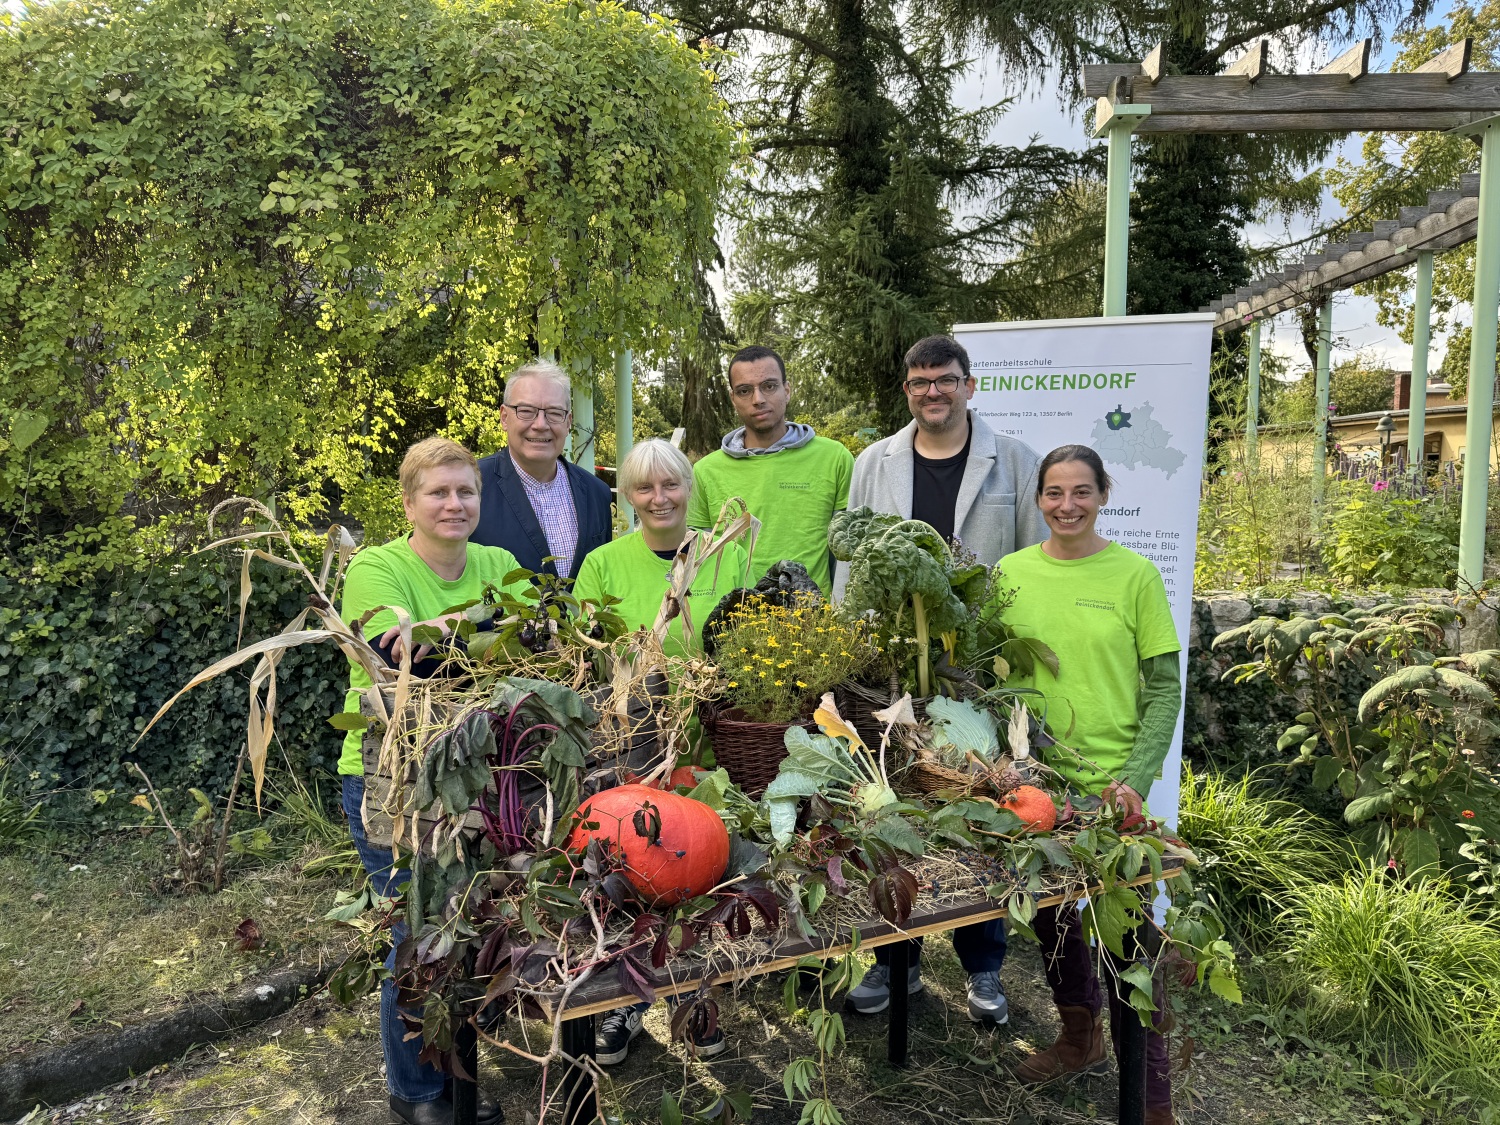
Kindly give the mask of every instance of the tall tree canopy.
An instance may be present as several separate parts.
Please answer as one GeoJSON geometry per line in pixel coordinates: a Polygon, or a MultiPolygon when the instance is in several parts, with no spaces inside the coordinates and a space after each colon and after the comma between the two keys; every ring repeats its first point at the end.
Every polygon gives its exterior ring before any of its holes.
{"type": "Polygon", "coordinates": [[[8,555],[79,567],[126,558],[175,517],[231,492],[273,496],[296,516],[312,516],[332,498],[356,514],[379,511],[390,485],[373,478],[409,440],[435,431],[490,446],[496,435],[499,372],[539,349],[602,366],[618,342],[651,355],[696,322],[694,262],[704,257],[737,140],[704,53],[684,43],[669,25],[614,4],[532,0],[158,0],[124,4],[82,0],[30,7],[0,34],[0,498],[8,555]]]}
{"type": "MultiPolygon", "coordinates": [[[[1418,24],[1432,9],[1431,0],[1235,0],[1229,4],[1195,0],[1170,0],[1160,5],[1120,5],[1104,0],[1038,4],[1030,0],[923,0],[941,14],[950,35],[960,43],[984,46],[1015,76],[1062,75],[1064,100],[1076,104],[1081,92],[1075,78],[1085,63],[1138,61],[1159,42],[1165,44],[1168,63],[1177,73],[1216,74],[1256,41],[1267,38],[1295,59],[1317,42],[1344,42],[1365,34],[1378,38],[1386,26],[1418,24]]],[[[1258,257],[1245,246],[1239,232],[1257,209],[1316,211],[1320,186],[1302,177],[1309,163],[1327,156],[1336,138],[1318,133],[1248,137],[1170,137],[1138,142],[1131,253],[1130,306],[1133,313],[1190,311],[1245,282],[1258,257]]]]}
{"type": "Polygon", "coordinates": [[[734,317],[741,339],[790,339],[799,350],[799,362],[848,396],[875,401],[882,416],[896,422],[904,412],[901,357],[914,340],[962,320],[991,318],[1010,292],[1035,289],[997,267],[1021,247],[1017,234],[1045,200],[1075,177],[1080,157],[1044,144],[1014,149],[986,141],[1001,107],[965,112],[954,107],[951,88],[961,69],[923,4],[899,5],[878,0],[680,0],[668,7],[688,33],[740,50],[736,101],[758,159],[736,213],[736,275],[754,278],[754,288],[736,294],[734,317]]]}

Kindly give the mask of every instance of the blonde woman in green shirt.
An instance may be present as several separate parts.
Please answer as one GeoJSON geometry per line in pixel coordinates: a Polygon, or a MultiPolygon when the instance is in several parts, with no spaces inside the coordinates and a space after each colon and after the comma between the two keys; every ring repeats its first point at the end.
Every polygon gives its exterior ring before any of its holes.
{"type": "MultiPolygon", "coordinates": [[[[378,606],[401,608],[415,625],[430,625],[450,634],[458,615],[446,611],[480,597],[486,584],[501,585],[518,564],[510,551],[468,542],[479,519],[481,484],[476,457],[460,444],[435,436],[411,446],[400,468],[400,485],[411,532],[387,543],[362,549],[351,561],[344,583],[341,616],[350,623],[378,606]]],[[[419,1061],[421,1037],[408,1038],[398,1010],[396,981],[388,978],[382,983],[380,1028],[392,1118],[414,1125],[436,1125],[453,1119],[444,1075],[430,1064],[419,1061]]],[[[394,869],[389,849],[375,846],[366,837],[363,819],[364,779],[360,732],[352,731],[345,738],[339,765],[342,782],[342,802],[356,847],[377,894],[393,895],[408,878],[407,872],[394,869]]],[[[399,663],[402,643],[395,612],[387,607],[364,624],[364,635],[399,663]]],[[[358,713],[360,690],[372,685],[368,673],[352,662],[345,711],[358,713]]],[[[478,1119],[481,1125],[498,1125],[504,1116],[496,1103],[481,1096],[478,1119]]],[[[404,922],[392,931],[392,948],[385,966],[393,970],[397,949],[407,936],[404,922]]],[[[410,655],[414,664],[428,654],[425,644],[410,655]]],[[[408,1012],[419,1022],[421,1012],[408,1012]]]]}
{"type": "MultiPolygon", "coordinates": [[[[590,552],[580,567],[573,593],[579,599],[601,599],[606,593],[622,600],[614,607],[631,630],[653,625],[662,605],[674,556],[690,534],[686,519],[694,486],[693,467],[685,455],[668,441],[651,438],[636,445],[618,468],[617,494],[634,508],[640,528],[590,552]]],[[[729,544],[719,557],[718,566],[711,564],[699,571],[688,596],[692,631],[684,631],[682,617],[673,618],[664,645],[666,653],[681,656],[701,654],[701,626],[706,616],[727,592],[748,585],[745,552],[736,544],[729,544]]],[[[624,1062],[632,1039],[641,1032],[648,1004],[642,1003],[610,1011],[601,1019],[595,1039],[596,1062],[608,1066],[624,1062]]],[[[693,1039],[698,1059],[714,1058],[728,1048],[723,1031],[716,1027],[712,1034],[693,1039]]]]}
{"type": "MultiPolygon", "coordinates": [[[[1004,582],[1014,599],[1005,614],[1018,631],[1044,640],[1058,654],[1057,676],[1042,666],[1014,683],[1043,693],[1048,728],[1075,750],[1049,751],[1047,762],[1065,776],[1073,789],[1115,803],[1126,815],[1141,814],[1143,799],[1168,752],[1181,706],[1179,642],[1160,572],[1150,560],[1100,536],[1094,528],[1100,508],[1107,504],[1112,483],[1097,453],[1084,445],[1068,445],[1052,451],[1038,465],[1037,502],[1051,537],[1001,559],[1004,582]]],[[[1043,950],[1045,971],[1063,1027],[1056,1044],[1019,1064],[1015,1073],[1023,1082],[1038,1083],[1106,1066],[1101,1013],[1107,994],[1117,1058],[1123,1021],[1139,1017],[1117,994],[1113,981],[1103,989],[1074,908],[1040,909],[1033,926],[1043,950]]],[[[1173,1125],[1168,1056],[1163,1036],[1154,1028],[1147,1032],[1146,1125],[1173,1125]]],[[[1105,951],[1113,977],[1126,966],[1105,951]]],[[[1159,994],[1157,1020],[1165,1014],[1159,994]]]]}
{"type": "MultiPolygon", "coordinates": [[[[608,594],[622,600],[614,607],[631,630],[654,624],[663,602],[674,556],[690,534],[687,518],[694,487],[693,466],[681,451],[663,439],[650,439],[635,445],[618,469],[618,495],[634,507],[640,528],[590,552],[580,569],[573,592],[575,597],[599,599],[608,594]]],[[[692,631],[685,634],[681,616],[672,620],[664,646],[669,655],[685,656],[701,654],[701,627],[704,619],[726,592],[751,584],[747,581],[745,551],[731,542],[715,561],[700,570],[687,597],[692,631]]]]}

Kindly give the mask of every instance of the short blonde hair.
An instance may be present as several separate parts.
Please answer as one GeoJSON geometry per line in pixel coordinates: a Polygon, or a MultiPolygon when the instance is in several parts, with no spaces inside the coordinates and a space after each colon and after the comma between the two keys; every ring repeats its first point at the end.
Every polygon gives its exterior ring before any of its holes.
{"type": "Polygon", "coordinates": [[[652,438],[636,444],[620,465],[617,472],[617,486],[621,498],[628,502],[631,494],[637,486],[662,477],[674,476],[684,484],[689,496],[693,487],[693,471],[691,462],[681,450],[664,439],[652,438]]]}
{"type": "Polygon", "coordinates": [[[518,368],[507,378],[502,399],[504,405],[512,405],[512,389],[516,380],[525,377],[539,378],[559,386],[567,399],[571,400],[571,383],[568,374],[556,363],[545,360],[537,360],[526,364],[518,368]]]}
{"type": "Polygon", "coordinates": [[[447,465],[463,464],[473,469],[477,492],[481,485],[481,477],[476,456],[459,443],[440,436],[433,436],[411,445],[403,458],[399,473],[400,487],[404,498],[411,498],[421,485],[422,476],[427,470],[447,465]]]}

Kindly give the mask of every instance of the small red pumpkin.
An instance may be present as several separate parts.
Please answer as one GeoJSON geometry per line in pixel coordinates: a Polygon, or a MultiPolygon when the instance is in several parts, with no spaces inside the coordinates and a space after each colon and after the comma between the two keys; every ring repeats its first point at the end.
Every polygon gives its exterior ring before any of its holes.
{"type": "Polygon", "coordinates": [[[1021,785],[1004,795],[1001,800],[1001,806],[1019,816],[1027,829],[1033,832],[1051,832],[1057,824],[1057,808],[1050,795],[1034,786],[1021,785]]]}
{"type": "Polygon", "coordinates": [[[578,822],[565,843],[569,850],[583,849],[592,839],[602,839],[623,858],[625,876],[643,897],[653,902],[671,906],[708,891],[720,881],[729,864],[729,834],[723,821],[712,808],[692,798],[640,784],[629,784],[603,791],[581,803],[575,815],[578,822]],[[660,824],[654,841],[650,837],[658,819],[660,824]],[[596,828],[585,828],[588,823],[598,824],[596,828]],[[635,814],[642,813],[639,826],[635,814]]]}

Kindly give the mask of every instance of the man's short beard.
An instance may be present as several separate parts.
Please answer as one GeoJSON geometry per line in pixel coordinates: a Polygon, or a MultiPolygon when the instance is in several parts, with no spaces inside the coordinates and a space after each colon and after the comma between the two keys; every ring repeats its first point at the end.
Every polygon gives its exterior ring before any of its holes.
{"type": "Polygon", "coordinates": [[[953,409],[944,423],[939,425],[928,422],[924,413],[919,412],[913,416],[919,429],[928,434],[941,434],[949,432],[954,429],[962,422],[967,422],[967,407],[954,402],[953,409]]]}

